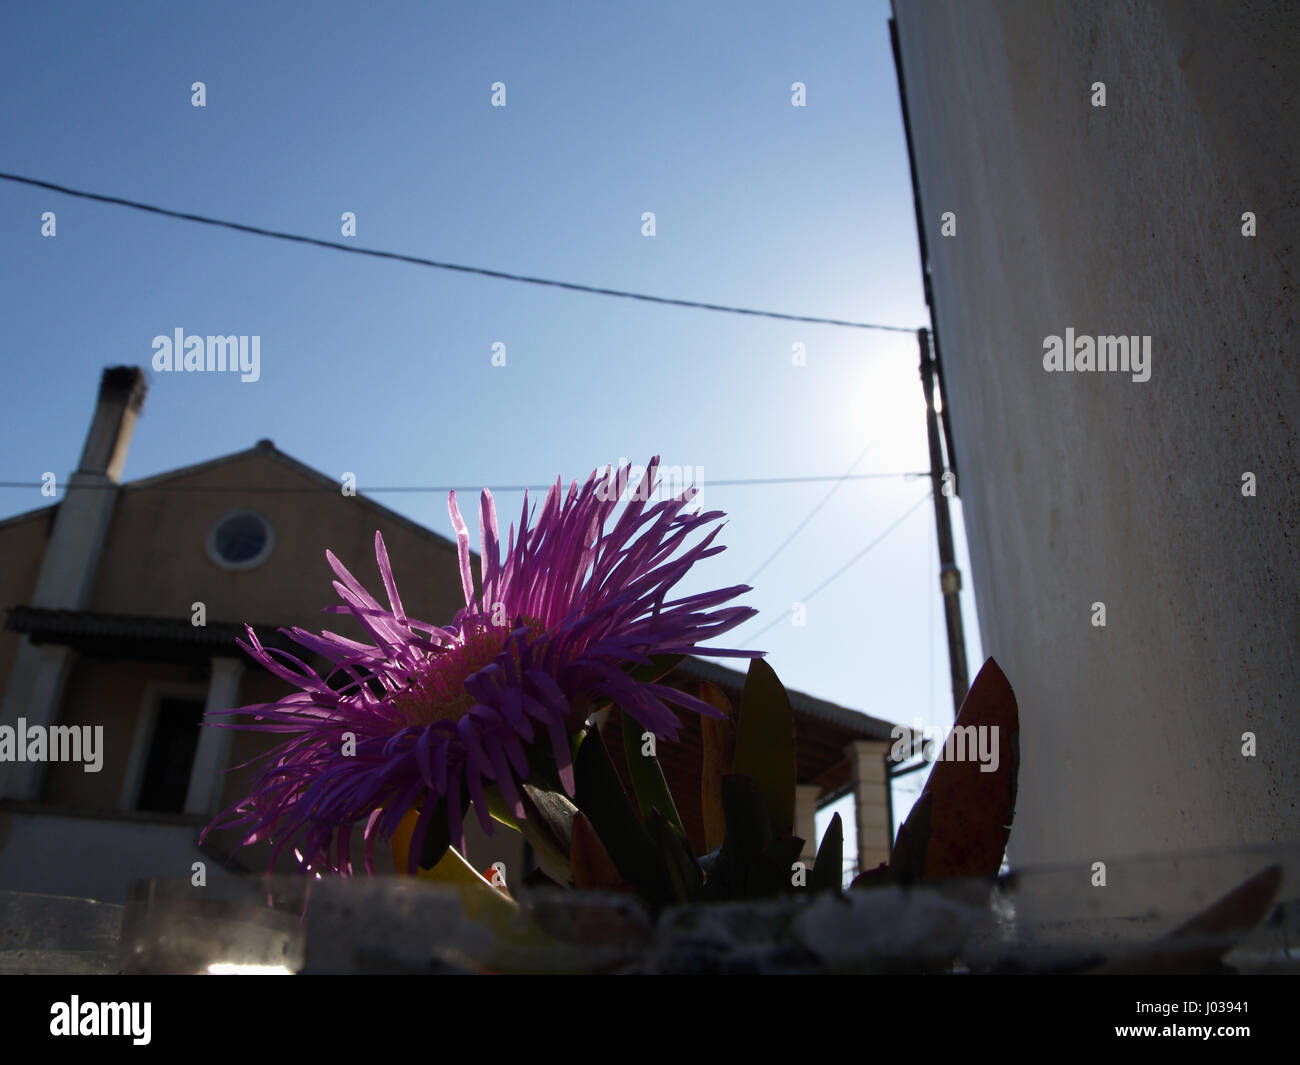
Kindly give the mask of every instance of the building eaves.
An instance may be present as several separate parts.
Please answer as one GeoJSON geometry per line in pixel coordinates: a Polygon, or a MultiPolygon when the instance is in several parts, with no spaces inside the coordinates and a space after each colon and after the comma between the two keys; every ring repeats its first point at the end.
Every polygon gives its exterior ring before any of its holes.
{"type": "MultiPolygon", "coordinates": [[[[214,621],[198,627],[183,619],[152,616],[115,614],[77,610],[16,606],[8,609],[4,629],[28,635],[34,643],[116,644],[120,642],[182,645],[204,651],[241,654],[235,639],[247,639],[244,625],[214,621]]],[[[265,646],[292,646],[291,641],[275,632],[275,626],[254,626],[265,646]]]]}
{"type": "MultiPolygon", "coordinates": [[[[837,726],[863,739],[887,741],[893,739],[892,730],[896,727],[891,723],[811,696],[797,690],[787,689],[792,706],[796,711],[837,726]]],[[[745,674],[703,659],[688,657],[677,668],[700,679],[734,690],[743,690],[745,674]]]]}

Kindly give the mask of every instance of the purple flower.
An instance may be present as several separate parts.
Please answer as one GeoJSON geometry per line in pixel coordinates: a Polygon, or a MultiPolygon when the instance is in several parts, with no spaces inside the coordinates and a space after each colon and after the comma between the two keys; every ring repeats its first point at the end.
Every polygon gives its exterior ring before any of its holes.
{"type": "Polygon", "coordinates": [[[375,600],[330,551],[326,557],[339,579],[333,583],[345,605],[328,609],[356,617],[371,643],[296,628],[281,631],[302,647],[335,665],[325,679],[296,655],[262,645],[250,627],[243,648],[267,669],[300,689],[276,702],[221,712],[252,717],[252,723],[217,725],[291,735],[264,758],[249,796],[217,817],[204,831],[246,825],[243,844],[272,841],[271,866],[291,844],[302,869],[351,874],[349,843],[353,825],[365,820],[365,868],[372,874],[375,837],[389,839],[407,811],[420,810],[409,850],[412,873],[435,810],[445,810],[450,841],[463,848],[462,797],[467,796],[486,832],[491,830],[485,786],[495,785],[517,817],[525,816],[517,782],[529,778],[529,754],[546,753],[566,791],[574,793],[570,738],[597,704],[612,701],[658,737],[674,741],[681,723],[669,705],[717,717],[710,705],[664,684],[635,680],[628,671],[660,655],[759,656],[758,652],[700,646],[755,615],[753,608],[722,605],[750,588],[740,585],[669,601],[668,594],[695,563],[725,549],[712,544],[722,525],[680,553],[688,536],[724,515],[685,509],[697,489],[647,507],[658,477],[655,457],[609,532],[606,528],[629,470],[593,472],[581,490],[575,480],[564,497],[558,478],[531,527],[526,492],[516,541],[512,523],[503,562],[493,497],[484,490],[480,510],[480,594],[475,594],[467,529],[451,492],[449,509],[457,540],[465,606],[445,628],[410,619],[404,611],[382,537],[376,532],[376,555],[389,606],[375,600]]]}

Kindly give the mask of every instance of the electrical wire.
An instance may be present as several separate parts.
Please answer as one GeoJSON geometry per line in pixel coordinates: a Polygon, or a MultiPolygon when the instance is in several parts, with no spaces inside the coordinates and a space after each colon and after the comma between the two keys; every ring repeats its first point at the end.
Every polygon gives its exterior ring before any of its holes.
{"type": "Polygon", "coordinates": [[[745,580],[745,584],[751,584],[763,571],[797,536],[834,495],[869,451],[872,445],[868,444],[850,466],[843,478],[839,478],[822,499],[805,514],[804,518],[770,555],[745,580]]]}
{"type": "MultiPolygon", "coordinates": [[[[77,485],[78,490],[93,489],[134,491],[172,491],[176,492],[269,494],[338,493],[342,484],[289,486],[148,484],[136,485],[128,482],[123,484],[97,483],[77,485]]],[[[873,479],[917,479],[931,476],[927,471],[899,471],[843,475],[826,475],[710,480],[697,487],[710,489],[720,487],[740,487],[873,479]]],[[[356,485],[357,494],[396,493],[476,493],[485,485],[454,485],[366,486],[356,485]]],[[[545,484],[489,486],[494,495],[525,491],[544,492],[553,487],[555,482],[545,484]]],[[[42,489],[45,483],[40,481],[0,481],[0,488],[19,489],[42,489]]],[[[66,492],[66,483],[57,491],[66,492]]]]}
{"type": "MultiPolygon", "coordinates": [[[[933,492],[927,492],[888,526],[881,533],[814,589],[797,601],[805,604],[840,577],[903,523],[913,513],[931,498],[933,492]]],[[[751,637],[747,637],[744,643],[750,645],[757,641],[762,635],[794,613],[793,607],[774,619],[751,637]]]]}
{"type": "Polygon", "coordinates": [[[660,296],[525,275],[504,271],[443,262],[422,257],[357,246],[179,211],[128,199],[90,192],[10,173],[0,172],[0,179],[83,199],[140,210],[165,217],[225,228],[248,234],[433,268],[605,296],[725,313],[849,328],[915,334],[916,328],[792,314],[660,296]]]}

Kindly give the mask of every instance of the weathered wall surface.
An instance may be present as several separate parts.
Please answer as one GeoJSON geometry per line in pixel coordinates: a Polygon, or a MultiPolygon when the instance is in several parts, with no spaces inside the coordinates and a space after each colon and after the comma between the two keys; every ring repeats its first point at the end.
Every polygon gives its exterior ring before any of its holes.
{"type": "MultiPolygon", "coordinates": [[[[318,633],[323,627],[360,639],[365,635],[351,618],[322,613],[322,606],[341,603],[330,583],[335,577],[324,556],[329,547],[370,592],[386,603],[375,557],[374,530],[382,529],[402,601],[412,617],[444,625],[464,603],[455,549],[396,521],[379,517],[338,492],[301,491],[319,486],[264,454],[252,452],[227,463],[173,479],[165,491],[125,489],[119,496],[95,582],[90,610],[189,619],[193,601],[206,603],[207,621],[296,624],[318,633]],[[276,547],[264,564],[248,571],[225,571],[207,556],[207,533],[227,512],[247,508],[261,512],[275,529],[276,547]],[[233,485],[248,488],[246,492],[204,491],[233,485]]],[[[477,499],[471,500],[471,515],[477,517],[477,499]]]]}
{"type": "Polygon", "coordinates": [[[1010,857],[1020,864],[1300,838],[1300,524],[1296,288],[1300,201],[1300,6],[1284,2],[895,2],[902,51],[983,643],[1004,667],[1020,698],[1023,716],[1021,789],[1010,857]],[[1152,338],[1151,380],[1137,384],[1129,374],[1044,372],[1044,340],[1071,327],[1080,335],[1146,335],[1152,338]],[[940,215],[956,212],[957,235],[941,236],[940,215]],[[1242,757],[1242,733],[1257,735],[1257,757],[1242,757]],[[1106,83],[1106,107],[1091,106],[1092,84],[1106,83]],[[1257,216],[1258,236],[1242,236],[1242,214],[1257,216]],[[1242,474],[1258,477],[1258,496],[1243,497],[1242,474]],[[1106,604],[1106,627],[1091,624],[1095,602],[1106,604]]]}

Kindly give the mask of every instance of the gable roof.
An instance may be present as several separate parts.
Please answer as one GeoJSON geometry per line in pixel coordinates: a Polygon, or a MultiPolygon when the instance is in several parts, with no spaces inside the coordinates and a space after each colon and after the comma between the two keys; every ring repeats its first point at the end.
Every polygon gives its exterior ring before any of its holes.
{"type": "MultiPolygon", "coordinates": [[[[250,448],[145,478],[123,483],[121,487],[124,492],[147,490],[164,486],[171,481],[207,472],[240,461],[255,457],[270,459],[301,477],[315,483],[320,490],[336,493],[341,489],[339,482],[278,449],[271,440],[263,438],[250,448]]],[[[456,550],[455,542],[358,492],[353,501],[375,515],[400,526],[440,546],[456,550]]],[[[285,492],[277,488],[267,492],[285,492]]]]}
{"type": "MultiPolygon", "coordinates": [[[[204,473],[254,457],[270,459],[301,477],[314,483],[323,491],[337,492],[341,488],[339,482],[278,449],[270,439],[263,438],[250,448],[143,478],[122,482],[118,488],[124,493],[161,488],[173,481],[204,473]]],[[[358,492],[354,501],[371,513],[441,546],[455,550],[457,545],[447,538],[358,492]]],[[[51,519],[62,501],[52,503],[0,520],[0,528],[45,516],[51,519]]],[[[280,488],[266,490],[270,492],[285,492],[280,488]]]]}

